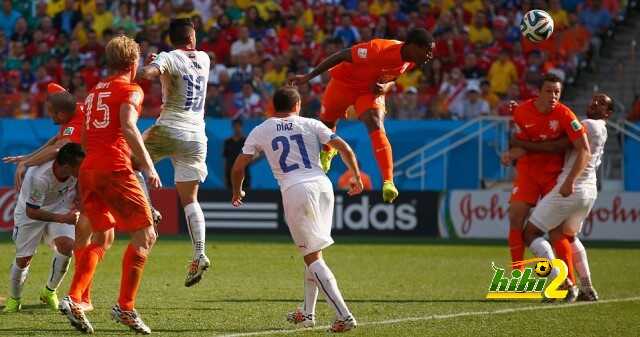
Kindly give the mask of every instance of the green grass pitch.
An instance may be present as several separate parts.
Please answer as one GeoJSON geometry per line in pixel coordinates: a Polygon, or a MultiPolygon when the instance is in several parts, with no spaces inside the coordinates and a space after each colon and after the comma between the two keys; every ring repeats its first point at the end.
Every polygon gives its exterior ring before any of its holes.
{"type": "MultiPolygon", "coordinates": [[[[337,244],[325,251],[325,258],[335,274],[347,302],[361,325],[348,336],[549,336],[637,336],[640,332],[640,244],[587,245],[594,282],[603,300],[596,304],[566,305],[519,301],[490,302],[483,300],[492,276],[491,261],[504,265],[508,256],[506,245],[494,242],[450,242],[411,238],[388,239],[350,236],[337,238],[337,244]]],[[[148,261],[136,308],[156,336],[275,336],[281,335],[327,336],[323,326],[313,330],[293,330],[283,317],[302,301],[302,262],[295,248],[286,236],[262,235],[208,235],[207,249],[214,265],[200,284],[192,288],[184,288],[183,282],[191,248],[187,238],[160,237],[148,261]]],[[[23,311],[18,314],[0,314],[0,336],[80,336],[60,314],[46,310],[38,301],[38,293],[47,276],[51,255],[47,247],[41,245],[34,259],[23,297],[23,311]]],[[[109,311],[117,297],[120,274],[120,260],[126,239],[120,236],[99,267],[93,289],[95,311],[88,314],[98,336],[127,336],[133,333],[110,320],[109,311]]],[[[13,243],[4,235],[0,241],[0,304],[7,295],[8,271],[14,252],[13,243]]],[[[326,327],[334,317],[321,295],[317,308],[318,324],[326,327]]],[[[64,294],[68,288],[72,268],[58,294],[64,294]]]]}

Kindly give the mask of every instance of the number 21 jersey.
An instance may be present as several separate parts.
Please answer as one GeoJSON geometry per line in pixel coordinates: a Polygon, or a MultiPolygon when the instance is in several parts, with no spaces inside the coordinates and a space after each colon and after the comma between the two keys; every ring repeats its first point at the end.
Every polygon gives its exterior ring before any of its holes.
{"type": "Polygon", "coordinates": [[[131,170],[131,150],[125,139],[121,129],[120,108],[122,104],[128,103],[134,106],[140,115],[144,95],[142,89],[136,84],[114,77],[100,81],[89,94],[85,100],[85,115],[86,157],[83,162],[82,169],[114,170],[113,171],[126,169],[131,170]]]}
{"type": "Polygon", "coordinates": [[[163,94],[163,106],[156,124],[193,132],[205,132],[204,116],[204,107],[210,64],[209,56],[205,52],[193,50],[177,49],[169,52],[161,52],[151,64],[160,69],[163,94]]]}
{"type": "Polygon", "coordinates": [[[333,132],[318,120],[296,116],[284,118],[270,118],[253,129],[246,139],[243,149],[243,154],[256,155],[263,151],[282,192],[294,185],[327,177],[320,167],[319,156],[321,145],[327,143],[336,136],[333,132]]]}

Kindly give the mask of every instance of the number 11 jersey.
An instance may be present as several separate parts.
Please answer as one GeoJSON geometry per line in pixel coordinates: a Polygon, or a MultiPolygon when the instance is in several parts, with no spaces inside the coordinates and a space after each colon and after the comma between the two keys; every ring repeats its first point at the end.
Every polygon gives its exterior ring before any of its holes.
{"type": "Polygon", "coordinates": [[[160,69],[163,94],[163,106],[156,124],[187,131],[204,133],[205,129],[204,116],[204,109],[210,65],[210,57],[202,51],[177,49],[169,52],[161,52],[151,64],[160,69]]]}
{"type": "Polygon", "coordinates": [[[284,118],[270,118],[253,129],[246,139],[243,149],[243,153],[249,155],[256,155],[263,151],[282,192],[288,188],[299,183],[327,178],[320,165],[319,156],[322,145],[327,143],[336,136],[331,130],[318,120],[296,116],[284,118]]]}

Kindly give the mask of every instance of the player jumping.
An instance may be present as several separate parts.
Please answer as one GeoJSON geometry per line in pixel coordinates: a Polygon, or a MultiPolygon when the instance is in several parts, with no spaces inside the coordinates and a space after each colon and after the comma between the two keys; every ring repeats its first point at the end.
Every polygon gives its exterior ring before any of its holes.
{"type": "MultiPolygon", "coordinates": [[[[509,216],[510,226],[508,241],[513,263],[523,260],[524,252],[523,228],[530,211],[540,199],[552,190],[556,184],[557,178],[562,170],[564,159],[564,152],[555,153],[535,152],[522,153],[522,149],[514,147],[502,155],[502,162],[508,165],[517,157],[516,175],[510,201],[509,216]]],[[[546,74],[542,83],[538,97],[526,101],[516,107],[514,111],[513,118],[516,128],[515,138],[535,142],[554,140],[567,136],[581,159],[589,155],[588,142],[582,125],[571,110],[559,101],[562,89],[562,82],[558,77],[552,74],[546,74]]],[[[569,265],[571,258],[571,249],[569,241],[565,238],[561,238],[553,242],[557,255],[569,265]]],[[[576,279],[571,279],[574,285],[576,279]]]]}
{"type": "MultiPolygon", "coordinates": [[[[434,39],[426,29],[413,29],[408,34],[405,42],[395,40],[377,39],[355,45],[335,53],[320,63],[314,70],[307,74],[295,76],[292,80],[295,84],[303,84],[328,70],[331,74],[331,78],[323,96],[320,120],[331,129],[335,130],[338,120],[346,117],[346,112],[349,107],[353,107],[357,116],[366,125],[373,147],[373,151],[383,179],[382,193],[384,202],[393,202],[399,193],[393,182],[393,163],[392,150],[384,128],[385,106],[385,95],[392,87],[396,78],[403,73],[416,65],[420,66],[433,58],[432,51],[435,46],[434,39]]],[[[332,159],[337,152],[327,146],[321,154],[321,164],[324,171],[328,172],[332,159]]]]}
{"type": "Polygon", "coordinates": [[[68,269],[74,246],[74,225],[78,222],[79,214],[75,209],[74,201],[76,196],[76,180],[80,164],[85,156],[79,143],[68,143],[60,148],[55,159],[39,166],[33,166],[28,169],[24,178],[24,182],[21,186],[14,214],[14,224],[13,239],[16,245],[16,253],[15,260],[10,269],[10,283],[9,288],[10,296],[7,300],[3,312],[8,313],[21,311],[21,294],[28,273],[31,260],[41,240],[47,243],[54,251],[50,272],[46,284],[40,292],[40,300],[54,310],[58,311],[58,302],[56,291],[68,269]]]}
{"type": "MultiPolygon", "coordinates": [[[[125,36],[120,36],[110,40],[105,49],[107,65],[112,75],[98,83],[85,99],[86,124],[83,138],[87,156],[81,167],[79,178],[80,193],[83,210],[89,219],[94,233],[103,233],[116,228],[130,233],[131,239],[123,257],[120,293],[117,304],[111,309],[112,318],[139,333],[149,334],[151,330],[144,323],[134,308],[136,295],[141,282],[145,262],[156,238],[151,212],[147,199],[132,169],[131,154],[137,158],[141,169],[152,187],[160,188],[160,180],[136,126],[143,99],[142,89],[133,83],[140,53],[138,43],[125,36]]],[[[105,251],[100,247],[92,247],[93,251],[84,253],[91,256],[85,260],[74,276],[76,285],[60,303],[61,310],[78,330],[89,333],[94,331],[78,302],[83,291],[92,280],[98,263],[105,251]]]]}
{"type": "Polygon", "coordinates": [[[291,235],[305,262],[304,287],[304,307],[286,316],[290,322],[308,327],[315,326],[315,307],[319,288],[321,289],[328,303],[336,312],[336,319],[329,329],[334,332],[343,332],[356,328],[356,321],[346,305],[337,284],[336,279],[322,257],[322,250],[334,243],[330,235],[332,223],[334,201],[333,186],[320,167],[319,152],[322,144],[327,144],[336,149],[353,175],[349,195],[361,194],[363,186],[355,156],[348,144],[338,137],[328,128],[319,121],[299,116],[301,100],[296,88],[282,87],[275,92],[273,101],[276,112],[274,116],[253,129],[246,139],[242,153],[236,160],[232,169],[233,205],[239,207],[245,194],[242,190],[245,169],[259,153],[264,152],[281,190],[285,216],[291,235]]]}
{"type": "Polygon", "coordinates": [[[193,257],[185,281],[185,286],[189,287],[199,282],[203,274],[210,266],[210,260],[205,254],[205,218],[197,199],[199,184],[205,180],[208,173],[206,164],[207,142],[204,118],[204,103],[209,75],[210,59],[205,52],[195,50],[196,42],[196,33],[191,19],[175,19],[170,22],[169,37],[176,50],[151,56],[151,63],[140,70],[139,77],[149,80],[160,77],[163,90],[163,105],[161,113],[154,126],[144,133],[145,144],[154,163],[165,157],[170,157],[175,171],[174,180],[184,211],[193,247],[193,257]]]}
{"type": "MultiPolygon", "coordinates": [[[[550,245],[543,237],[544,232],[548,232],[552,241],[566,236],[571,243],[573,261],[580,280],[580,289],[578,295],[575,287],[571,287],[571,292],[567,298],[570,302],[575,299],[587,301],[598,301],[598,295],[592,285],[589,266],[585,248],[577,236],[581,230],[583,222],[590,212],[597,197],[597,180],[596,171],[600,164],[607,138],[606,120],[613,114],[613,101],[606,94],[598,93],[593,96],[587,111],[587,118],[581,122],[586,129],[591,155],[580,157],[575,150],[567,153],[563,170],[554,189],[539,202],[532,214],[524,231],[524,238],[525,242],[536,256],[553,259],[554,255],[550,245]]],[[[537,143],[522,141],[515,141],[512,145],[529,151],[548,152],[558,152],[572,147],[567,138],[563,138],[557,141],[537,143]]],[[[571,274],[574,266],[568,266],[571,274]]]]}

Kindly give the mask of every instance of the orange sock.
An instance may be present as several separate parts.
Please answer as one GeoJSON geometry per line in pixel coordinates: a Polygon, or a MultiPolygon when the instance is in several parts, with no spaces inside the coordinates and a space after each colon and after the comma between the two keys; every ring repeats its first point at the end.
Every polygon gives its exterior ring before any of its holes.
{"type": "Polygon", "coordinates": [[[101,260],[105,252],[104,248],[100,245],[92,243],[85,247],[79,256],[76,256],[76,267],[69,291],[69,295],[74,302],[78,303],[81,301],[86,290],[91,285],[97,265],[101,260]]]}
{"type": "Polygon", "coordinates": [[[574,273],[573,258],[573,253],[571,248],[571,244],[569,240],[565,235],[563,238],[559,240],[553,241],[553,247],[556,253],[557,257],[561,259],[566,263],[568,270],[568,274],[567,278],[576,286],[576,282],[574,273]]]}
{"type": "Polygon", "coordinates": [[[147,258],[146,256],[138,252],[133,245],[129,244],[123,257],[123,261],[120,293],[118,303],[122,310],[129,311],[133,310],[138,289],[141,281],[145,263],[147,258]]]}
{"type": "MultiPolygon", "coordinates": [[[[512,264],[516,262],[524,260],[524,249],[525,251],[524,243],[523,234],[521,229],[514,229],[512,228],[509,230],[508,243],[511,255],[512,264]]],[[[524,266],[520,266],[516,269],[524,270],[524,266]]]]}
{"type": "Polygon", "coordinates": [[[393,161],[391,145],[386,135],[386,133],[381,130],[375,130],[369,134],[372,144],[374,155],[378,164],[383,181],[393,181],[393,161]]]}

